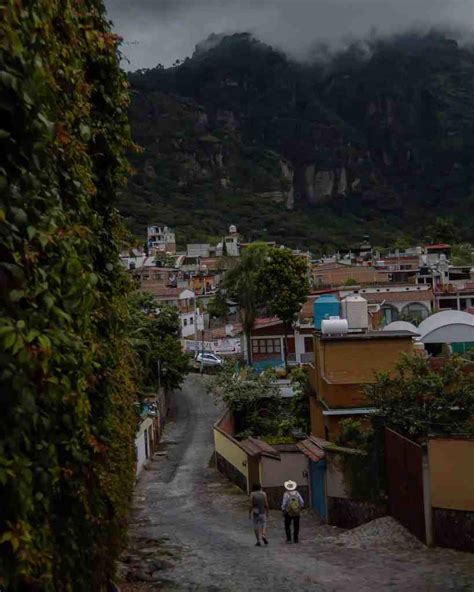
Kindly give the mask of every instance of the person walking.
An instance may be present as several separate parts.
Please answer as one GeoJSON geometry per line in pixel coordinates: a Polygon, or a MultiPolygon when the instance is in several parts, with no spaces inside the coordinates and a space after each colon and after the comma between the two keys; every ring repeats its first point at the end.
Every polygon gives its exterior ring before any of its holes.
{"type": "Polygon", "coordinates": [[[284,521],[287,544],[292,542],[291,524],[293,523],[293,543],[299,543],[300,515],[304,505],[304,501],[297,489],[297,482],[290,480],[283,483],[286,490],[284,494],[281,507],[284,517],[284,521]]]}
{"type": "Polygon", "coordinates": [[[252,486],[252,492],[250,496],[249,515],[253,520],[254,529],[257,541],[255,546],[261,546],[261,540],[266,545],[268,544],[267,533],[267,520],[269,512],[269,507],[266,493],[262,491],[261,485],[258,483],[252,486]]]}

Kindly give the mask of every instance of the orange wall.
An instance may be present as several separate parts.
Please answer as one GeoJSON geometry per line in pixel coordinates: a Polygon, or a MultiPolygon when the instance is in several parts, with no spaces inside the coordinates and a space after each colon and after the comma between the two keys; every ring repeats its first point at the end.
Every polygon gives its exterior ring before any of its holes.
{"type": "Polygon", "coordinates": [[[392,372],[402,352],[413,352],[413,345],[410,337],[404,339],[382,338],[373,340],[369,339],[326,340],[316,339],[316,375],[318,395],[331,407],[351,407],[363,405],[367,402],[363,390],[364,385],[375,382],[375,372],[392,372]]]}
{"type": "Polygon", "coordinates": [[[468,511],[474,511],[474,440],[434,438],[429,440],[428,445],[429,465],[431,484],[432,507],[468,511]]]}

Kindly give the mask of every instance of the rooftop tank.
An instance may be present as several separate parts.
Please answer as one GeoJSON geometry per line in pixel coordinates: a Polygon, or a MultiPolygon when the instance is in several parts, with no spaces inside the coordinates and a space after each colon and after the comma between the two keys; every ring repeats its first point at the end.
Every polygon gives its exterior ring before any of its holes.
{"type": "Polygon", "coordinates": [[[321,326],[322,320],[328,319],[331,317],[340,317],[340,302],[338,298],[331,294],[327,294],[321,296],[316,299],[313,306],[314,314],[314,325],[317,330],[321,330],[321,326]]]}
{"type": "Polygon", "coordinates": [[[347,319],[349,328],[351,330],[367,330],[369,325],[368,318],[368,301],[358,295],[351,295],[353,296],[348,296],[342,300],[341,305],[343,318],[347,319]]]}

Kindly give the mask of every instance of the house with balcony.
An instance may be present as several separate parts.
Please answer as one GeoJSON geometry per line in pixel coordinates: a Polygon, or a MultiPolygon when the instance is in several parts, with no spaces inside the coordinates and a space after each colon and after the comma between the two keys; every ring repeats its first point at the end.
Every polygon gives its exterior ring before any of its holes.
{"type": "MultiPolygon", "coordinates": [[[[284,364],[284,339],[285,333],[283,323],[276,317],[262,318],[256,320],[254,328],[251,333],[251,355],[252,363],[256,365],[267,366],[278,366],[284,364]]],[[[311,362],[313,357],[313,326],[302,326],[297,323],[287,334],[288,361],[290,365],[297,365],[311,362]]]]}
{"type": "Polygon", "coordinates": [[[147,245],[149,254],[152,256],[158,253],[168,253],[172,254],[176,253],[176,236],[173,230],[166,226],[148,226],[147,231],[147,245]]]}

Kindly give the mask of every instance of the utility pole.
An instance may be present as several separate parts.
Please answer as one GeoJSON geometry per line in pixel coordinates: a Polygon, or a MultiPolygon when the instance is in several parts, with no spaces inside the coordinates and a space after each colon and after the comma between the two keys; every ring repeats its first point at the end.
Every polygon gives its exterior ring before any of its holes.
{"type": "Polygon", "coordinates": [[[196,300],[194,300],[194,347],[195,355],[197,355],[198,351],[198,335],[197,320],[199,313],[199,309],[196,308],[196,300]]]}

